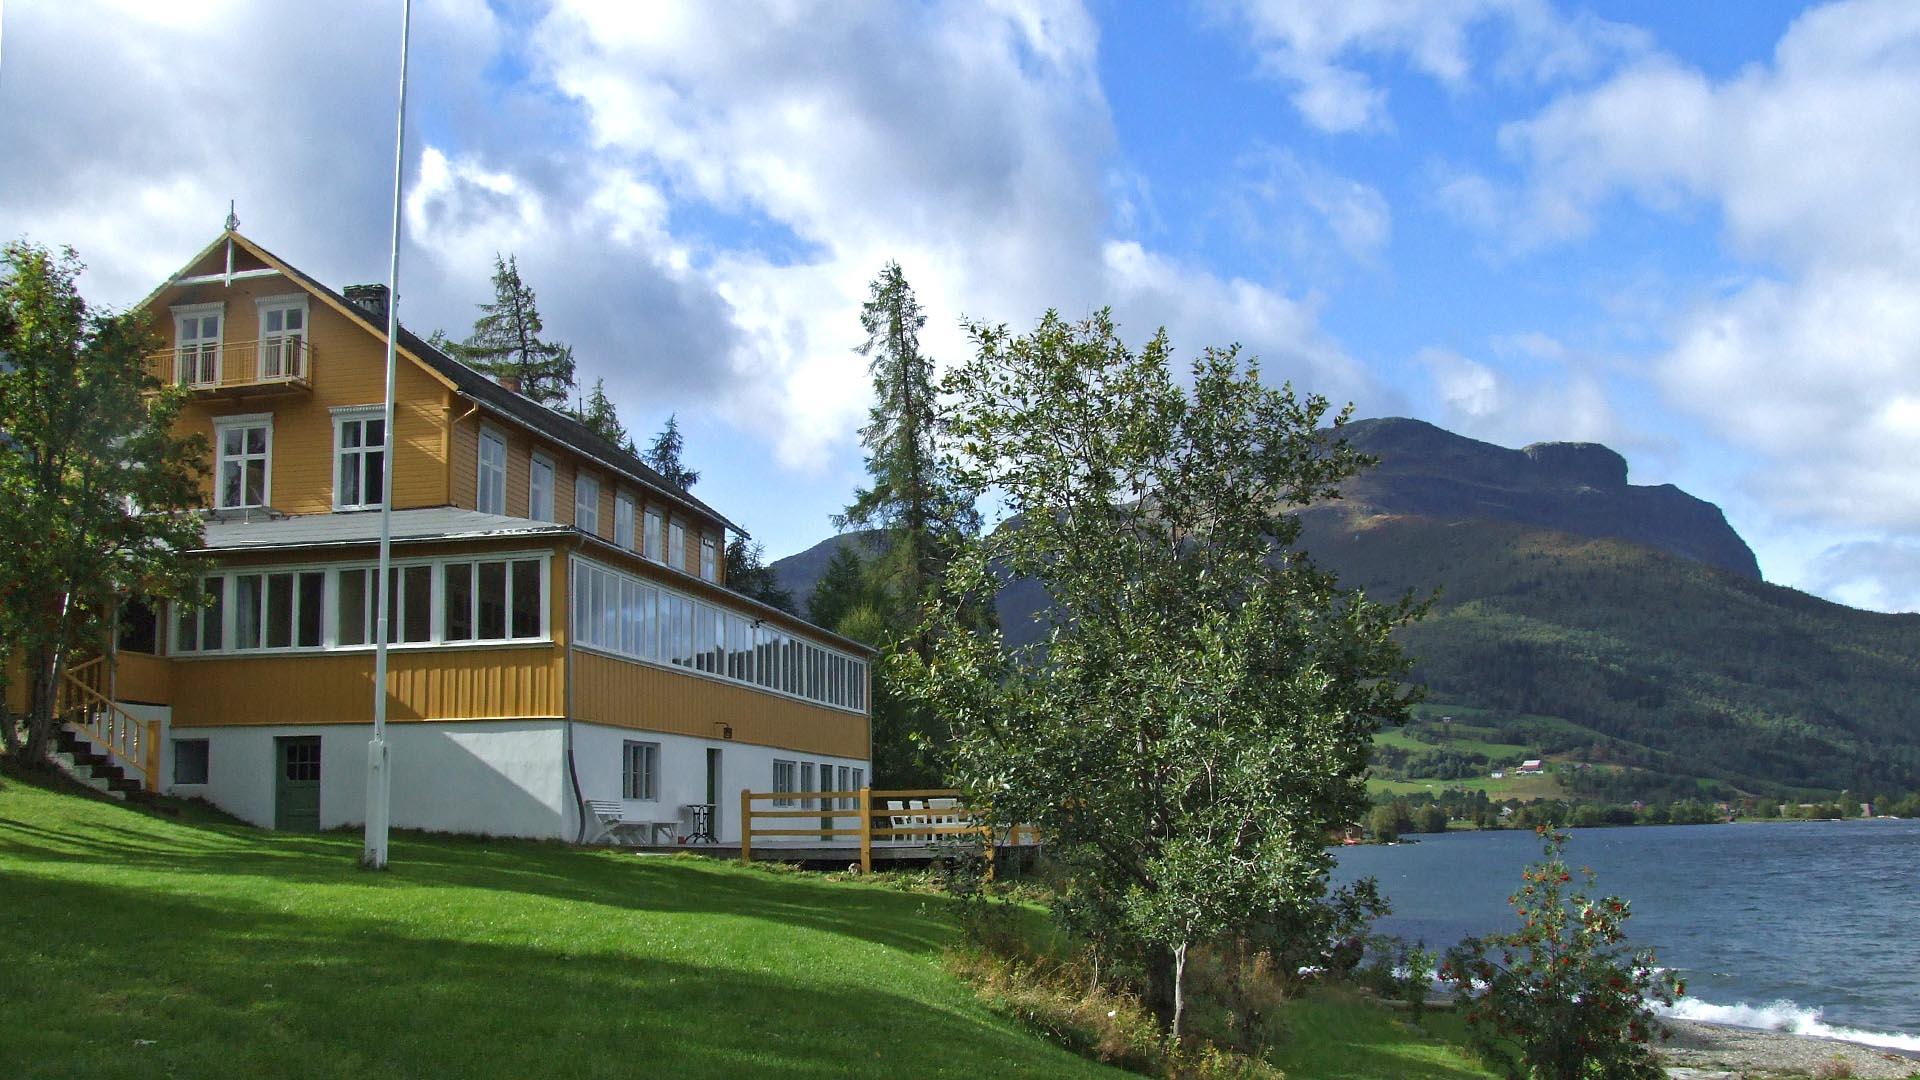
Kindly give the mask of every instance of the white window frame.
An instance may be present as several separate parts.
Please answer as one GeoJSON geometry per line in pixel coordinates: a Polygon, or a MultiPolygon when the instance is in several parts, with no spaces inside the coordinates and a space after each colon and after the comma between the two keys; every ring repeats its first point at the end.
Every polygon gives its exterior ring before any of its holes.
{"type": "Polygon", "coordinates": [[[720,546],[714,534],[707,532],[701,535],[701,554],[700,577],[708,582],[717,582],[719,561],[720,546]]]}
{"type": "Polygon", "coordinates": [[[556,492],[557,482],[557,467],[553,458],[546,453],[535,451],[530,455],[528,474],[528,518],[541,521],[557,522],[556,492]],[[541,482],[543,469],[545,479],[544,488],[541,482]]]}
{"type": "Polygon", "coordinates": [[[601,488],[599,478],[581,470],[576,473],[574,499],[574,524],[577,529],[598,536],[598,516],[601,488]],[[592,496],[589,501],[582,496],[590,490],[592,496]]]}
{"type": "Polygon", "coordinates": [[[792,795],[798,791],[798,761],[783,759],[774,759],[772,763],[771,792],[784,794],[788,797],[772,799],[773,805],[778,808],[786,808],[795,806],[797,801],[792,795]]]}
{"type": "MultiPolygon", "coordinates": [[[[222,645],[219,649],[180,648],[177,627],[187,609],[181,604],[168,605],[168,656],[179,658],[264,656],[298,654],[369,652],[375,650],[378,563],[370,561],[276,564],[264,567],[218,569],[202,576],[202,581],[217,581],[219,590],[218,629],[222,645]],[[252,574],[294,574],[297,605],[299,574],[323,571],[321,646],[306,646],[237,648],[238,617],[235,578],[252,574]],[[367,575],[366,611],[363,643],[340,645],[340,579],[343,572],[364,571],[367,575]]],[[[414,651],[509,647],[552,643],[552,551],[535,550],[470,552],[429,558],[394,559],[391,565],[404,588],[408,569],[428,567],[428,605],[430,629],[426,641],[391,641],[389,649],[414,651]],[[535,637],[448,639],[445,616],[445,577],[447,564],[508,563],[506,629],[512,633],[512,563],[536,561],[540,600],[535,637]]],[[[402,596],[395,594],[392,618],[397,623],[403,613],[402,596]]],[[[196,626],[196,639],[204,637],[205,627],[196,626]]],[[[196,619],[203,619],[206,612],[194,612],[196,619]]],[[[294,640],[299,636],[296,620],[294,640]]]]}
{"type": "Polygon", "coordinates": [[[649,506],[645,508],[643,516],[644,530],[643,540],[644,546],[643,556],[660,564],[665,561],[666,514],[656,507],[649,506]]]}
{"type": "Polygon", "coordinates": [[[476,509],[480,512],[505,516],[506,512],[505,502],[509,456],[507,439],[503,433],[490,427],[482,426],[478,439],[476,481],[476,509]],[[496,468],[488,462],[489,443],[499,448],[499,462],[496,468]],[[495,499],[489,500],[487,496],[490,490],[496,493],[495,499]],[[495,474],[490,483],[489,473],[495,474]]]}
{"type": "Polygon", "coordinates": [[[271,506],[271,489],[273,468],[274,418],[272,413],[254,413],[218,417],[213,420],[215,443],[214,499],[216,510],[261,508],[271,506]],[[257,504],[246,503],[228,504],[225,500],[225,476],[226,464],[230,459],[225,450],[225,432],[232,428],[249,429],[255,427],[265,427],[265,450],[262,455],[253,455],[244,450],[239,457],[242,469],[241,498],[245,499],[244,463],[256,456],[263,458],[263,475],[261,501],[257,504]]]}
{"type": "Polygon", "coordinates": [[[622,775],[622,799],[628,801],[659,802],[660,743],[635,740],[623,740],[621,765],[622,775]],[[633,758],[637,750],[640,757],[640,768],[636,771],[633,767],[633,758]]]}
{"type": "Polygon", "coordinates": [[[636,500],[632,494],[623,490],[616,490],[614,502],[614,541],[616,545],[630,551],[634,551],[636,546],[635,523],[636,511],[636,500]]]}
{"type": "MultiPolygon", "coordinates": [[[[174,306],[170,308],[175,320],[175,384],[190,387],[212,387],[220,384],[223,372],[224,339],[226,328],[224,316],[224,302],[206,303],[174,306]],[[190,319],[197,321],[209,315],[216,316],[216,332],[213,341],[213,378],[209,380],[199,379],[200,366],[197,362],[194,369],[195,379],[183,378],[182,362],[185,356],[185,346],[182,340],[186,322],[190,319]]],[[[205,340],[196,336],[196,362],[204,351],[205,340]]]]}
{"type": "Polygon", "coordinates": [[[258,350],[256,376],[261,381],[282,379],[305,374],[304,370],[294,370],[300,365],[301,353],[305,347],[310,320],[308,296],[302,293],[257,298],[255,302],[258,333],[258,350]],[[301,314],[299,330],[290,332],[283,329],[273,336],[277,339],[296,338],[299,343],[294,348],[294,360],[290,365],[283,347],[274,358],[277,370],[269,371],[269,333],[267,329],[267,314],[275,311],[297,311],[301,314]]]}
{"type": "Polygon", "coordinates": [[[568,567],[572,591],[570,640],[576,648],[797,700],[816,706],[866,715],[865,703],[846,693],[831,696],[825,676],[807,680],[804,674],[811,665],[824,673],[828,656],[838,660],[844,683],[864,684],[868,660],[753,620],[752,614],[719,605],[583,556],[572,556],[568,567]],[[723,651],[719,663],[703,666],[703,658],[716,646],[723,651]],[[747,633],[737,635],[728,627],[737,620],[746,624],[747,633]],[[715,637],[702,641],[698,632],[703,625],[715,637]],[[738,666],[732,661],[735,651],[743,654],[738,666]]]}
{"type": "Polygon", "coordinates": [[[685,525],[676,517],[669,517],[667,528],[667,543],[666,562],[669,567],[684,572],[686,567],[685,525]]]}
{"type": "MultiPolygon", "coordinates": [[[[385,452],[384,439],[381,444],[371,446],[366,443],[365,430],[366,420],[384,420],[384,405],[336,406],[332,411],[334,432],[333,509],[337,511],[363,510],[377,508],[382,505],[380,501],[367,501],[364,497],[367,487],[364,469],[366,457],[385,452]],[[342,501],[343,486],[342,480],[343,458],[350,455],[357,458],[356,467],[361,469],[361,501],[350,503],[342,501]],[[350,449],[343,446],[344,427],[351,423],[361,424],[361,446],[350,449]]],[[[384,474],[382,480],[384,497],[384,474]]]]}

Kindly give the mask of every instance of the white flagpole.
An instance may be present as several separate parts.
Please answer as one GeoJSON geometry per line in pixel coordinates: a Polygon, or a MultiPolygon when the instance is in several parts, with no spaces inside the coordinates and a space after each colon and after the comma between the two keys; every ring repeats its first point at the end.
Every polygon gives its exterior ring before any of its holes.
{"type": "Polygon", "coordinates": [[[391,603],[391,505],[393,488],[394,434],[399,251],[401,235],[408,43],[410,28],[410,0],[403,0],[398,113],[396,129],[392,227],[387,298],[387,330],[383,432],[382,487],[378,567],[373,732],[369,746],[367,804],[363,866],[383,870],[388,864],[391,786],[391,763],[386,739],[388,650],[391,603]]]}

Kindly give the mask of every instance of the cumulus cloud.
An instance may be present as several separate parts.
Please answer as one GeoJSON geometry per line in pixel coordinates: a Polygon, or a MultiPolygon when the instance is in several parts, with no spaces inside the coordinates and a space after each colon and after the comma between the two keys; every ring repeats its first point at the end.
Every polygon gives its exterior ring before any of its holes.
{"type": "Polygon", "coordinates": [[[1573,441],[1618,442],[1624,431],[1602,380],[1570,362],[1564,347],[1544,335],[1528,334],[1503,343],[1507,349],[1531,353],[1537,364],[1499,368],[1444,348],[1426,348],[1416,355],[1416,364],[1425,372],[1431,390],[1430,407],[1443,427],[1501,445],[1517,446],[1540,441],[1573,441]]]}
{"type": "Polygon", "coordinates": [[[1920,460],[1920,187],[1920,127],[1913,123],[1912,103],[1920,92],[1920,8],[1897,0],[1854,0],[1813,10],[1791,24],[1768,63],[1717,81],[1670,58],[1652,57],[1503,131],[1501,140],[1525,170],[1517,231],[1532,243],[1590,233],[1611,201],[1625,198],[1658,211],[1707,206],[1718,213],[1730,250],[1750,267],[1743,276],[1684,308],[1670,326],[1670,345],[1654,365],[1654,377],[1672,403],[1767,463],[1751,483],[1776,511],[1810,520],[1920,532],[1920,489],[1912,485],[1913,463],[1920,460]]]}
{"type": "Polygon", "coordinates": [[[1243,238],[1285,246],[1294,265],[1324,261],[1326,251],[1336,250],[1363,264],[1375,263],[1392,238],[1392,207],[1375,187],[1338,173],[1322,164],[1304,161],[1292,151],[1271,147],[1263,147],[1242,156],[1238,230],[1243,238]]]}
{"type": "Polygon", "coordinates": [[[1220,0],[1215,7],[1250,34],[1263,72],[1292,87],[1291,101],[1309,123],[1331,133],[1391,128],[1387,91],[1360,67],[1368,57],[1395,59],[1457,93],[1473,84],[1475,39],[1494,31],[1493,51],[1480,65],[1498,78],[1536,83],[1588,75],[1612,58],[1645,48],[1644,34],[1585,14],[1563,15],[1546,0],[1353,0],[1306,4],[1296,0],[1220,0]]]}

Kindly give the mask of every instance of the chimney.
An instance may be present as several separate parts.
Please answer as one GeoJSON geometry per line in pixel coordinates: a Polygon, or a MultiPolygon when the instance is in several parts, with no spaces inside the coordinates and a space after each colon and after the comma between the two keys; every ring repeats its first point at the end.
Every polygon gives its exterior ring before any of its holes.
{"type": "Polygon", "coordinates": [[[517,394],[521,393],[521,380],[518,375],[510,374],[498,374],[496,378],[497,383],[503,388],[510,392],[517,394]]]}
{"type": "Polygon", "coordinates": [[[378,321],[384,323],[388,315],[388,290],[386,284],[363,284],[348,286],[344,291],[345,298],[378,321]]]}

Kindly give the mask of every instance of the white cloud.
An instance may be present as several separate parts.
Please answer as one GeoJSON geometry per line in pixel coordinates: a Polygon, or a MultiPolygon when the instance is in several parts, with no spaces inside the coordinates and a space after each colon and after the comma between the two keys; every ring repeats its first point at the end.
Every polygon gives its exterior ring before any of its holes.
{"type": "Polygon", "coordinates": [[[1541,441],[1619,442],[1624,430],[1601,380],[1565,361],[1566,349],[1547,337],[1535,334],[1509,340],[1505,346],[1526,352],[1542,362],[1534,369],[1503,370],[1444,348],[1425,348],[1414,358],[1429,380],[1435,419],[1453,431],[1503,445],[1518,446],[1541,441]]]}
{"type": "Polygon", "coordinates": [[[1471,87],[1474,73],[1473,39],[1494,28],[1501,35],[1496,54],[1486,66],[1499,78],[1537,83],[1588,75],[1609,59],[1644,48],[1643,34],[1587,15],[1562,16],[1548,0],[1221,0],[1215,5],[1250,33],[1264,72],[1293,87],[1292,101],[1309,123],[1325,131],[1342,132],[1391,128],[1387,91],[1358,67],[1365,57],[1393,57],[1457,93],[1471,87]]]}
{"type": "Polygon", "coordinates": [[[1920,99],[1920,7],[1897,0],[1858,0],[1814,9],[1793,22],[1771,60],[1718,82],[1669,58],[1649,58],[1586,92],[1570,95],[1501,135],[1526,172],[1517,233],[1523,244],[1586,235],[1610,202],[1622,196],[1663,212],[1703,204],[1718,211],[1730,250],[1754,267],[1724,289],[1682,307],[1653,375],[1672,403],[1766,462],[1750,483],[1776,512],[1799,518],[1920,533],[1920,490],[1911,481],[1920,453],[1920,186],[1920,126],[1913,122],[1913,102],[1920,99]]]}
{"type": "Polygon", "coordinates": [[[1261,244],[1284,244],[1294,265],[1323,262],[1326,251],[1336,247],[1358,263],[1375,263],[1392,238],[1393,215],[1389,203],[1376,188],[1338,173],[1321,164],[1306,162],[1290,150],[1262,147],[1242,157],[1238,168],[1247,176],[1241,185],[1244,201],[1235,224],[1238,235],[1261,244]]]}
{"type": "Polygon", "coordinates": [[[1920,612],[1920,544],[1896,540],[1850,541],[1827,548],[1814,559],[1806,575],[1809,587],[1819,594],[1855,607],[1891,612],[1920,612]]]}

